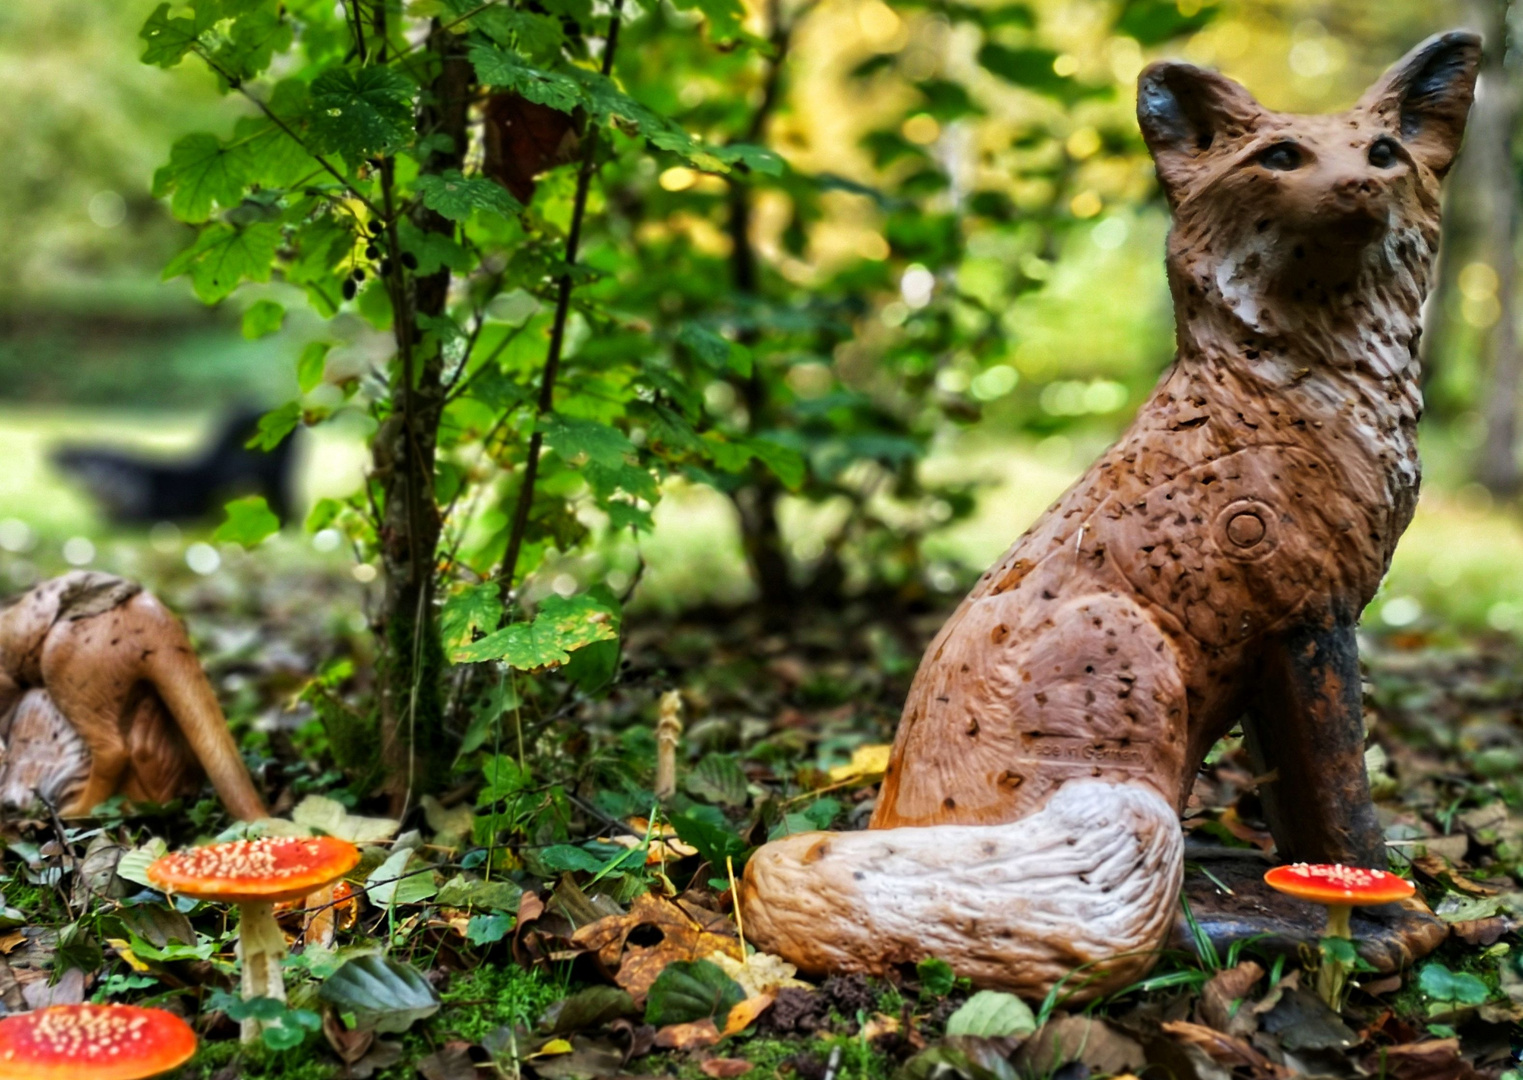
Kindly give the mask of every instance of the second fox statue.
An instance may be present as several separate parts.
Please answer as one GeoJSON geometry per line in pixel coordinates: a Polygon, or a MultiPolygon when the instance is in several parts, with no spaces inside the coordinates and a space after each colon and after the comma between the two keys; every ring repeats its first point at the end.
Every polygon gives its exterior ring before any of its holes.
{"type": "Polygon", "coordinates": [[[1145,972],[1175,919],[1184,857],[1179,814],[1205,753],[1242,716],[1257,760],[1278,775],[1262,792],[1282,858],[1383,866],[1384,850],[1365,779],[1355,629],[1414,510],[1420,473],[1417,452],[1419,317],[1439,239],[1440,185],[1460,146],[1480,55],[1479,38],[1459,31],[1429,39],[1397,64],[1348,112],[1321,117],[1272,113],[1229,78],[1181,63],[1154,64],[1140,75],[1137,117],[1174,216],[1166,263],[1176,313],[1177,357],[1125,435],[986,573],[931,644],[912,686],[871,826],[866,832],[801,834],[763,846],[746,867],[745,926],[758,945],[810,971],[874,971],[936,955],[978,984],[1039,996],[1064,977],[1088,995],[1124,984],[1145,972]]]}

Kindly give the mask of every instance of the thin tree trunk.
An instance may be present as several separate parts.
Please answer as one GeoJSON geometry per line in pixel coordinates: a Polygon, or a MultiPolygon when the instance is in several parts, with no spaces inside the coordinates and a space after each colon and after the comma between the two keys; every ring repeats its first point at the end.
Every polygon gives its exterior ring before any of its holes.
{"type": "MultiPolygon", "coordinates": [[[[793,582],[791,567],[777,515],[777,503],[785,490],[770,470],[753,462],[749,479],[730,493],[740,519],[743,549],[764,610],[780,613],[793,612],[801,592],[793,582]]],[[[727,232],[731,241],[730,264],[732,285],[737,301],[756,300],[760,286],[760,265],[752,238],[752,192],[747,177],[737,170],[729,179],[727,232]]],[[[781,96],[783,75],[792,29],[782,21],[781,4],[774,0],[769,6],[774,53],[763,87],[763,96],[741,140],[755,144],[765,137],[767,123],[781,96]]],[[[772,412],[761,365],[757,363],[742,388],[750,430],[754,433],[766,425],[772,412]]],[[[740,334],[740,343],[750,348],[761,336],[753,328],[740,334]]]]}
{"type": "MultiPolygon", "coordinates": [[[[381,551],[386,578],[380,614],[387,647],[382,688],[382,759],[386,774],[385,786],[397,810],[414,794],[437,784],[447,760],[443,735],[443,655],[434,607],[434,562],[442,524],[432,489],[438,428],[446,397],[443,381],[443,359],[436,344],[424,343],[418,324],[421,318],[445,313],[451,276],[448,268],[415,280],[409,296],[394,219],[396,213],[389,162],[382,164],[390,270],[388,281],[391,291],[398,358],[390,389],[398,408],[377,434],[373,444],[374,468],[383,485],[381,551]]],[[[440,65],[417,116],[418,136],[446,135],[451,149],[434,151],[422,169],[431,174],[461,167],[467,145],[467,123],[473,73],[456,36],[434,25],[428,45],[440,65]]],[[[412,223],[424,232],[454,235],[451,221],[420,205],[413,213],[412,223]]]]}
{"type": "Polygon", "coordinates": [[[1486,55],[1482,71],[1476,120],[1468,144],[1469,152],[1481,155],[1479,173],[1492,241],[1487,259],[1497,275],[1499,315],[1486,338],[1484,354],[1490,371],[1484,410],[1486,434],[1477,471],[1478,479],[1496,495],[1511,495],[1518,490],[1521,478],[1516,451],[1518,430],[1519,380],[1523,373],[1523,359],[1519,353],[1516,322],[1516,185],[1511,148],[1517,113],[1517,97],[1507,64],[1509,0],[1492,0],[1485,4],[1486,55]]]}

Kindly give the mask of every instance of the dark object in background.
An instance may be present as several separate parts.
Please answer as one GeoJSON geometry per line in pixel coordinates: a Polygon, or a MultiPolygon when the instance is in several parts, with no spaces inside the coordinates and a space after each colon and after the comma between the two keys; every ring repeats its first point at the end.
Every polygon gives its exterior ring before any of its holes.
{"type": "Polygon", "coordinates": [[[122,525],[196,521],[215,516],[228,499],[246,495],[262,495],[271,509],[284,523],[292,515],[293,501],[294,438],[287,438],[271,452],[247,448],[246,443],[255,434],[262,411],[242,408],[225,418],[208,449],[189,461],[159,460],[105,447],[65,446],[55,451],[51,460],[60,470],[82,483],[105,509],[110,519],[122,525]]]}
{"type": "Polygon", "coordinates": [[[535,178],[545,171],[573,160],[580,144],[572,117],[566,113],[530,101],[515,93],[505,92],[493,95],[487,102],[483,128],[484,150],[483,173],[501,184],[521,203],[529,204],[535,191],[535,178]]]}

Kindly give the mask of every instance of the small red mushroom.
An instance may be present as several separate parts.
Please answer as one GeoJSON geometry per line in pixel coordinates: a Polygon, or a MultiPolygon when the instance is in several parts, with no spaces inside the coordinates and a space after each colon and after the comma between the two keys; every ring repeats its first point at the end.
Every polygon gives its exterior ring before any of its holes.
{"type": "Polygon", "coordinates": [[[165,1010],[113,1004],[59,1005],[0,1019],[0,1080],[138,1080],[159,1075],[188,1061],[196,1051],[197,1037],[184,1020],[165,1010]]]}
{"type": "MultiPolygon", "coordinates": [[[[286,1000],[281,965],[286,950],[285,939],[272,913],[275,902],[302,897],[339,879],[357,865],[361,856],[353,843],[332,837],[268,837],[205,846],[161,857],[148,867],[147,879],[168,894],[180,894],[200,900],[237,904],[240,912],[238,951],[243,962],[241,990],[244,1000],[261,997],[286,1000]]],[[[245,1020],[242,1035],[246,1043],[258,1037],[258,1021],[245,1020]]]]}
{"type": "MultiPolygon", "coordinates": [[[[1404,899],[1413,895],[1415,889],[1411,882],[1386,871],[1335,864],[1315,864],[1298,863],[1274,868],[1266,872],[1264,879],[1269,886],[1290,896],[1323,906],[1327,909],[1326,937],[1350,940],[1350,917],[1353,907],[1379,905],[1404,899]]],[[[1335,1009],[1340,1006],[1348,974],[1347,965],[1326,956],[1318,974],[1318,990],[1324,1001],[1335,1009]]]]}

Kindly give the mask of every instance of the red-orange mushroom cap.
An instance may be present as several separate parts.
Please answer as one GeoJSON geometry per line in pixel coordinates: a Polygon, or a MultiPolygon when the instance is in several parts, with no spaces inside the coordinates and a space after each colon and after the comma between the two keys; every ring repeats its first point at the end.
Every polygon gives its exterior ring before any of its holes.
{"type": "Polygon", "coordinates": [[[165,1010],[113,1004],[55,1006],[0,1019],[0,1080],[138,1080],[159,1075],[188,1061],[196,1052],[197,1038],[185,1020],[165,1010]]]}
{"type": "Polygon", "coordinates": [[[1324,905],[1359,906],[1382,904],[1411,897],[1416,889],[1410,881],[1385,871],[1334,864],[1315,864],[1297,863],[1274,868],[1265,873],[1265,882],[1278,891],[1297,898],[1324,905]]]}
{"type": "Polygon", "coordinates": [[[360,853],[352,843],[333,837],[267,837],[214,844],[162,856],[147,868],[147,878],[162,891],[198,899],[238,903],[274,902],[299,898],[342,877],[360,862],[360,853]]]}

